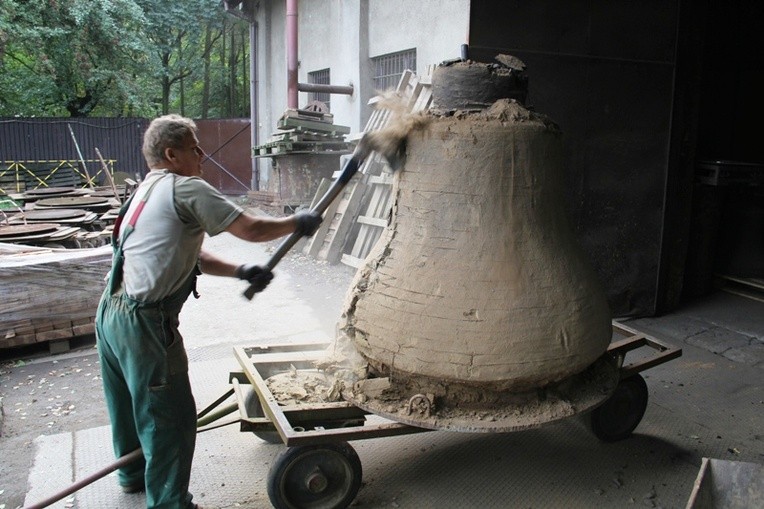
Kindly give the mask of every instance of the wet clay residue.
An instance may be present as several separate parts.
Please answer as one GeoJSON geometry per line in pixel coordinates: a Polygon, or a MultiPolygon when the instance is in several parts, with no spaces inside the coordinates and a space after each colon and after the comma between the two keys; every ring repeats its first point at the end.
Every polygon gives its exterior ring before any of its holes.
{"type": "Polygon", "coordinates": [[[266,384],[280,406],[334,402],[344,400],[372,413],[400,422],[424,428],[468,432],[508,432],[536,427],[584,412],[605,401],[614,391],[619,379],[618,368],[612,356],[604,355],[588,369],[561,382],[523,392],[494,391],[461,383],[440,381],[398,373],[393,377],[376,377],[368,371],[369,367],[345,339],[340,339],[327,349],[325,357],[315,362],[316,369],[302,370],[294,369],[267,378],[266,384]]]}
{"type": "Polygon", "coordinates": [[[617,368],[612,358],[606,354],[583,372],[558,383],[526,392],[502,392],[467,386],[456,382],[442,383],[413,376],[406,376],[393,380],[389,378],[370,378],[356,381],[351,385],[344,383],[343,397],[360,408],[396,421],[431,429],[473,432],[506,432],[536,427],[584,412],[598,405],[607,399],[615,389],[619,377],[617,368]]]}
{"type": "Polygon", "coordinates": [[[292,369],[292,370],[269,377],[266,381],[266,385],[280,405],[285,406],[336,401],[340,399],[340,383],[334,378],[328,376],[322,372],[292,369]]]}

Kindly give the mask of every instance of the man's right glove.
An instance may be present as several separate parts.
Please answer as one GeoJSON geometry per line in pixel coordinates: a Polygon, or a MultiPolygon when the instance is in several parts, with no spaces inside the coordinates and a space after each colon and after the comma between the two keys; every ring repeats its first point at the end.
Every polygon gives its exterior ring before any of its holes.
{"type": "Polygon", "coordinates": [[[295,233],[297,233],[301,236],[312,236],[319,227],[322,221],[321,215],[313,211],[302,211],[294,214],[294,219],[296,223],[295,233]]]}
{"type": "Polygon", "coordinates": [[[248,281],[255,291],[257,293],[263,291],[274,277],[273,272],[266,267],[253,264],[245,264],[239,266],[236,270],[236,276],[240,279],[248,281]]]}

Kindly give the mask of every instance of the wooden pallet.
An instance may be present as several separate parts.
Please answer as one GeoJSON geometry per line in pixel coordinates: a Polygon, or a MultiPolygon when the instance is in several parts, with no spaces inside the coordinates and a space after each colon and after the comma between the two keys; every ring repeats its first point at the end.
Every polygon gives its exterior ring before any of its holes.
{"type": "MultiPolygon", "coordinates": [[[[358,230],[355,225],[361,210],[365,209],[369,184],[367,176],[380,174],[386,164],[378,154],[374,153],[361,164],[358,172],[346,186],[341,195],[330,206],[327,210],[321,227],[306,246],[305,253],[318,259],[334,263],[341,261],[346,244],[353,242],[357,238],[358,230]]],[[[370,132],[384,128],[389,121],[391,111],[384,109],[375,109],[372,113],[363,132],[370,132]]],[[[395,91],[402,96],[408,88],[411,81],[416,80],[413,71],[405,71],[395,91]]],[[[350,139],[360,139],[362,133],[351,135],[350,139]]],[[[323,196],[324,189],[319,188],[316,197],[323,196]]],[[[370,104],[377,102],[379,98],[375,97],[370,100],[370,104]]],[[[333,177],[338,177],[339,171],[333,177]]]]}
{"type": "Polygon", "coordinates": [[[323,122],[326,123],[333,124],[334,118],[333,114],[325,111],[318,111],[307,109],[288,109],[282,114],[282,118],[286,118],[291,117],[323,122]]]}
{"type": "Polygon", "coordinates": [[[313,131],[307,131],[296,129],[288,129],[273,134],[269,142],[285,141],[286,142],[332,142],[340,142],[345,143],[345,135],[339,136],[333,134],[313,131]]]}
{"type": "MultiPolygon", "coordinates": [[[[363,196],[363,192],[357,192],[358,189],[363,187],[362,181],[362,174],[356,173],[349,183],[345,187],[342,193],[330,204],[324,215],[324,220],[318,230],[305,246],[304,251],[309,256],[332,263],[339,261],[343,244],[338,242],[333,242],[334,239],[343,239],[347,236],[348,230],[352,225],[349,221],[343,221],[343,217],[350,217],[359,206],[359,202],[363,196]]],[[[331,183],[328,179],[323,179],[313,203],[325,193],[331,183]]]]}
{"type": "Polygon", "coordinates": [[[316,120],[307,119],[298,117],[282,117],[277,124],[277,129],[293,129],[301,131],[314,132],[320,132],[340,136],[345,135],[350,133],[350,127],[339,125],[316,120]]]}
{"type": "MultiPolygon", "coordinates": [[[[50,346],[52,351],[66,349],[67,341],[74,338],[95,333],[94,316],[84,316],[79,318],[51,321],[43,320],[25,323],[6,331],[0,341],[0,347],[7,348],[30,345],[36,343],[51,342],[56,344],[50,346]]],[[[94,315],[94,308],[85,314],[94,315]]]]}
{"type": "MultiPolygon", "coordinates": [[[[375,152],[363,162],[354,178],[347,185],[342,195],[328,208],[322,227],[305,247],[305,254],[333,263],[341,262],[356,268],[367,255],[380,236],[387,222],[391,205],[392,172],[384,158],[375,152]]],[[[430,74],[424,77],[417,77],[412,71],[408,70],[403,73],[395,92],[407,101],[408,108],[413,112],[427,110],[431,104],[430,74]]],[[[385,109],[374,109],[363,132],[370,132],[384,128],[389,123],[391,112],[385,109]]],[[[320,198],[325,190],[319,188],[316,197],[320,198]]],[[[360,139],[362,134],[348,136],[350,139],[360,139]]],[[[380,99],[376,97],[369,101],[371,105],[380,99]]]]}
{"type": "Polygon", "coordinates": [[[326,141],[309,141],[303,142],[281,141],[275,141],[258,146],[253,149],[253,157],[271,157],[275,155],[295,154],[300,153],[323,154],[329,154],[349,151],[348,144],[343,141],[330,142],[326,141]]]}

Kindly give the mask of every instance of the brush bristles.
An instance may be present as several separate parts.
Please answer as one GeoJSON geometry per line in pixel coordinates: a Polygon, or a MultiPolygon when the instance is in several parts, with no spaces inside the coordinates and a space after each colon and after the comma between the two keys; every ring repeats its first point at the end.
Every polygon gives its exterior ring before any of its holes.
{"type": "Polygon", "coordinates": [[[411,112],[403,98],[393,92],[389,92],[380,96],[379,100],[375,104],[375,108],[390,110],[390,116],[387,125],[382,129],[365,133],[361,141],[367,150],[374,150],[383,156],[395,171],[402,165],[405,154],[406,142],[409,135],[415,132],[425,132],[432,119],[421,112],[411,112]]]}

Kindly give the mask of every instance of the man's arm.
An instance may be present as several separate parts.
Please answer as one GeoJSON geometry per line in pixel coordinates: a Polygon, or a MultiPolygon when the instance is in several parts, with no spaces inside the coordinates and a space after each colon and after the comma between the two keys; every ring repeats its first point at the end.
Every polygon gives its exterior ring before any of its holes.
{"type": "MultiPolygon", "coordinates": [[[[313,212],[302,212],[283,218],[276,218],[256,216],[243,212],[224,230],[237,237],[252,242],[263,242],[273,240],[288,234],[296,232],[301,235],[312,235],[321,223],[321,216],[313,212]]],[[[202,273],[219,276],[236,277],[249,280],[253,277],[252,271],[259,273],[253,266],[232,264],[202,249],[199,256],[199,268],[202,273]]]]}
{"type": "Polygon", "coordinates": [[[226,229],[226,231],[241,239],[252,242],[263,242],[273,240],[294,232],[297,226],[295,216],[291,216],[280,218],[275,218],[263,216],[255,216],[243,211],[226,229]]]}
{"type": "Polygon", "coordinates": [[[230,263],[202,249],[199,255],[199,268],[202,273],[218,276],[235,277],[238,265],[230,263]]]}
{"type": "Polygon", "coordinates": [[[265,267],[259,265],[249,264],[236,265],[225,261],[208,252],[201,250],[199,256],[199,268],[202,273],[218,276],[235,277],[249,282],[250,288],[254,287],[254,292],[259,292],[264,290],[273,278],[273,273],[265,267]]]}

